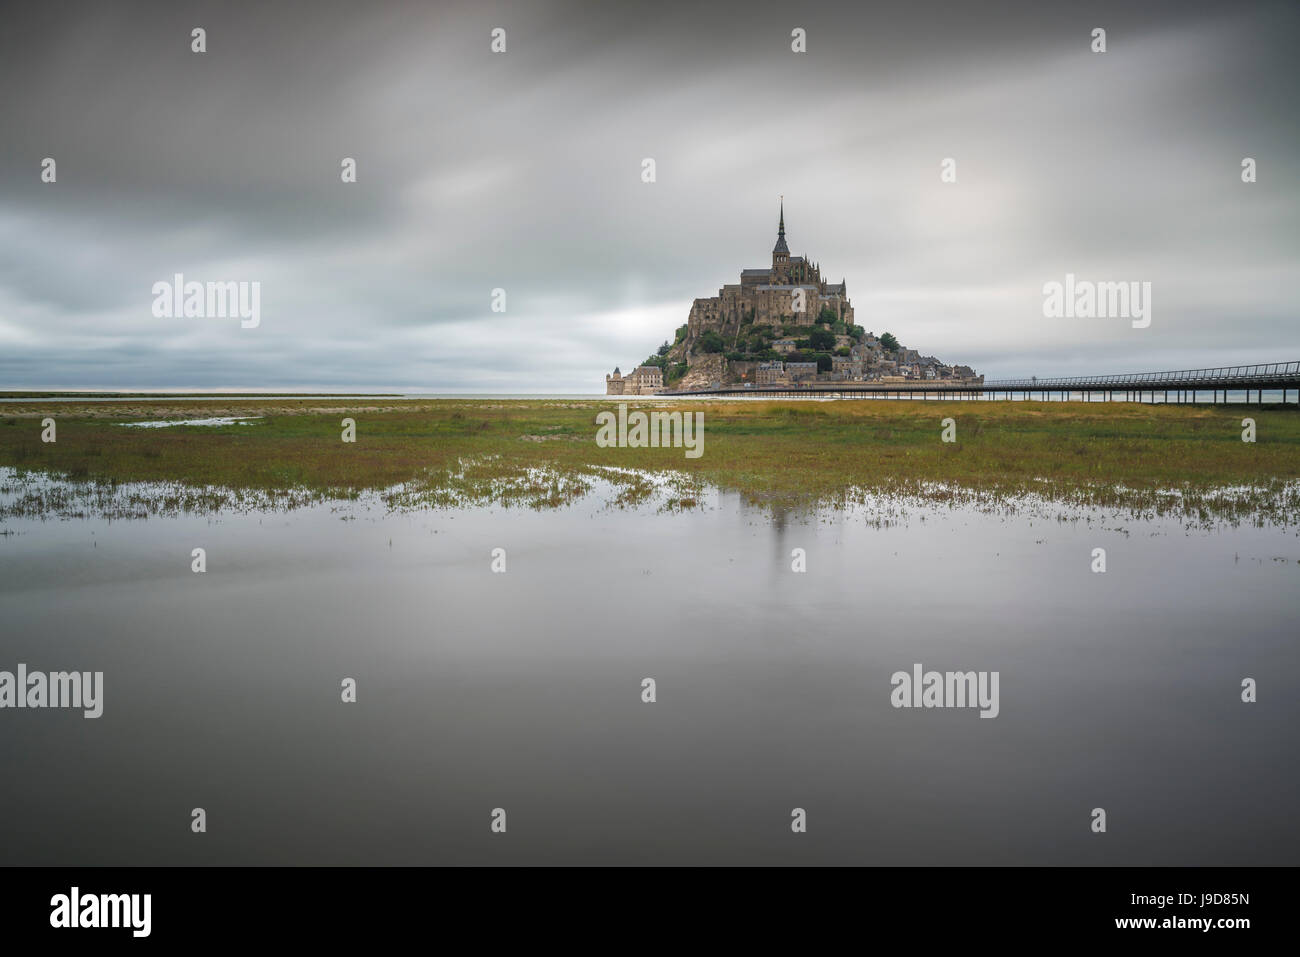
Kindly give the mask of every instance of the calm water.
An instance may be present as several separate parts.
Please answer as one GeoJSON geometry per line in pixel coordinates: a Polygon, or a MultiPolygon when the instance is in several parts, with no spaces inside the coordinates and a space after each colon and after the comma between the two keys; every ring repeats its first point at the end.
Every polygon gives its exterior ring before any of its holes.
{"type": "Polygon", "coordinates": [[[0,864],[285,863],[950,863],[1299,864],[1300,657],[1296,636],[1300,543],[1294,530],[1242,528],[1206,531],[1085,513],[1072,521],[886,505],[880,511],[774,518],[725,494],[711,494],[702,511],[606,510],[598,496],[560,511],[482,509],[394,514],[364,503],[287,512],[122,521],[5,519],[0,528],[0,669],[103,670],[104,716],[92,721],[72,711],[0,710],[0,864]],[[1000,672],[1000,716],[985,721],[973,710],[891,708],[891,674],[924,668],[1000,672]],[[1240,680],[1259,680],[1259,703],[1241,703],[1240,680]],[[193,807],[207,809],[208,834],[189,832],[193,807]],[[1089,832],[1092,808],[1107,809],[1108,833],[1089,832]],[[807,809],[808,833],[790,833],[793,807],[807,809]],[[358,703],[340,702],[342,678],[357,679],[358,703]],[[507,810],[507,834],[490,832],[492,808],[507,810]],[[1107,549],[1107,573],[1090,572],[1092,548],[1107,549]],[[190,572],[194,547],[207,549],[207,573],[190,572]],[[490,571],[492,549],[506,548],[507,573],[490,571]],[[791,572],[791,549],[806,549],[807,573],[791,572]],[[644,677],[657,680],[657,703],[640,701],[644,677]]]}

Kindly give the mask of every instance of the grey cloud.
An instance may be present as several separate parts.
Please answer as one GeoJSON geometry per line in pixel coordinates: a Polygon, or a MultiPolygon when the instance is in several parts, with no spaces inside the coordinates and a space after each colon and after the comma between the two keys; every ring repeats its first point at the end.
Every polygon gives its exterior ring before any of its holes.
{"type": "Polygon", "coordinates": [[[608,369],[640,360],[685,319],[690,302],[769,257],[777,193],[785,193],[791,245],[846,281],[863,325],[993,375],[1188,365],[1300,356],[1291,292],[1300,278],[1299,141],[1293,114],[1298,75],[1291,55],[1300,19],[1288,4],[1011,5],[905,4],[435,4],[112,5],[24,5],[0,33],[0,86],[18,93],[0,103],[0,387],[489,389],[495,391],[598,391],[608,369]],[[1156,320],[1142,337],[1121,325],[1043,320],[1040,287],[1066,273],[1155,283],[1156,320]],[[151,283],[181,271],[190,279],[261,280],[265,315],[259,330],[150,317],[151,283]],[[1244,187],[1236,173],[1242,155],[1259,159],[1260,183],[1244,187]],[[59,184],[40,184],[37,164],[48,154],[59,160],[59,184]],[[1110,53],[1088,53],[1088,30],[1107,26],[1110,53]],[[509,53],[489,55],[488,30],[508,28],[509,53]],[[788,53],[790,27],[809,30],[809,54],[788,53]],[[959,184],[938,183],[938,161],[958,158],[959,184]],[[191,26],[209,29],[209,53],[189,53],[191,26]],[[338,183],[341,157],[358,159],[359,183],[338,183]],[[639,182],[641,157],[657,159],[658,183],[639,182]],[[505,317],[487,308],[494,286],[509,292],[505,317]]]}

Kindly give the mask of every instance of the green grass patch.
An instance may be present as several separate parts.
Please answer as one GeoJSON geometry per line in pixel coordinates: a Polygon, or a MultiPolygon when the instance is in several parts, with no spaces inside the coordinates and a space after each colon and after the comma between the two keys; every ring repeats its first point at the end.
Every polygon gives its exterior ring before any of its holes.
{"type": "MultiPolygon", "coordinates": [[[[812,402],[626,400],[630,408],[704,412],[704,455],[688,460],[681,449],[600,448],[595,443],[597,413],[615,406],[600,400],[399,400],[374,397],[363,400],[247,400],[14,404],[0,412],[0,465],[100,484],[157,483],[192,489],[228,488],[295,501],[389,491],[394,505],[437,506],[474,501],[552,507],[574,501],[617,468],[649,475],[673,472],[683,484],[670,499],[694,508],[705,484],[739,491],[752,501],[786,505],[842,504],[878,492],[938,495],[966,492],[1002,498],[1030,493],[1050,499],[1139,511],[1160,508],[1295,521],[1295,482],[1300,476],[1300,415],[1292,408],[1157,406],[1106,404],[857,401],[812,402]],[[213,427],[123,428],[124,421],[262,415],[252,424],[213,427]],[[41,443],[41,418],[57,420],[58,442],[41,443]],[[1257,420],[1257,442],[1240,441],[1244,416],[1257,420]],[[341,442],[342,418],[356,419],[356,444],[341,442]],[[957,422],[957,442],[940,441],[942,418],[957,422]],[[1227,506],[1222,491],[1237,489],[1227,506]]],[[[652,495],[646,484],[623,478],[614,504],[637,505],[652,495]]]]}

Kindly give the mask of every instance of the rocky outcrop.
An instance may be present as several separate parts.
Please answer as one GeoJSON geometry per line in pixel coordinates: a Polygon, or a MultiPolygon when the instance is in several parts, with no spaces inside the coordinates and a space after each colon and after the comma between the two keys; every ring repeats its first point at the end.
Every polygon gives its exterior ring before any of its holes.
{"type": "Polygon", "coordinates": [[[685,376],[673,386],[673,391],[686,391],[707,388],[716,383],[726,382],[729,373],[727,360],[720,354],[709,354],[707,355],[692,356],[690,366],[685,376]]]}

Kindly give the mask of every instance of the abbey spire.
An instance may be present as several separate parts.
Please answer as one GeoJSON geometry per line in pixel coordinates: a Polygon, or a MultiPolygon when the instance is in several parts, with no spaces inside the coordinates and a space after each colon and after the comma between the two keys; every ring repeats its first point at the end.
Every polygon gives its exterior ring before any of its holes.
{"type": "Polygon", "coordinates": [[[778,238],[773,250],[773,264],[785,262],[789,257],[790,253],[786,242],[783,209],[783,195],[781,199],[778,238]]]}

